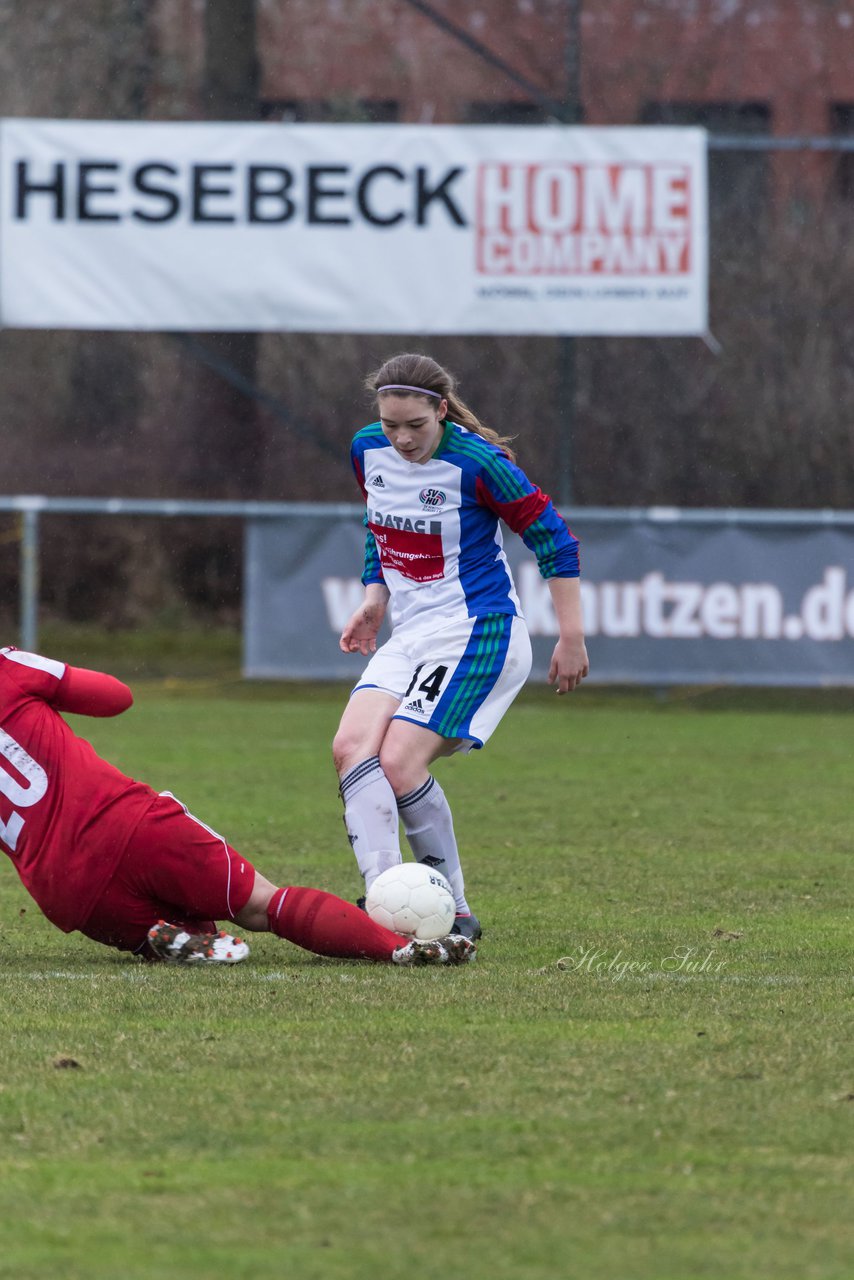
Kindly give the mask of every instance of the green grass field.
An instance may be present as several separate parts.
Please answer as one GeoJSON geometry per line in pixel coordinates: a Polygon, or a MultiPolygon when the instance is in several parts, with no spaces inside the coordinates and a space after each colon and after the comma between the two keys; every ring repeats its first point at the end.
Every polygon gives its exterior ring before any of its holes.
{"type": "MultiPolygon", "coordinates": [[[[486,927],[478,961],[468,969],[406,971],[319,960],[271,937],[255,935],[251,960],[225,973],[149,967],[48,926],[6,865],[0,876],[2,1003],[0,1277],[105,1280],[220,1274],[235,1280],[372,1280],[379,1275],[506,1280],[849,1280],[854,1274],[851,1191],[854,1181],[854,1110],[851,811],[854,717],[827,697],[620,694],[588,689],[568,699],[526,692],[485,752],[436,767],[454,808],[472,903],[486,927]]],[[[271,880],[319,885],[353,899],[359,888],[343,830],[328,749],[344,690],[149,681],[138,686],[136,707],[117,722],[74,722],[111,760],[160,789],[169,788],[252,858],[271,880]]]]}

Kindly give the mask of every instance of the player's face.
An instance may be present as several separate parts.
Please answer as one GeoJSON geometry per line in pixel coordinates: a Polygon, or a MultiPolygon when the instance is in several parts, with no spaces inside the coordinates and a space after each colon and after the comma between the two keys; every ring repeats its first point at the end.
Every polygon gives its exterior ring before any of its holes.
{"type": "Polygon", "coordinates": [[[421,396],[387,394],[380,398],[380,419],[383,432],[396,451],[409,462],[424,463],[430,458],[437,447],[443,432],[442,422],[448,411],[447,400],[427,399],[421,396]]]}

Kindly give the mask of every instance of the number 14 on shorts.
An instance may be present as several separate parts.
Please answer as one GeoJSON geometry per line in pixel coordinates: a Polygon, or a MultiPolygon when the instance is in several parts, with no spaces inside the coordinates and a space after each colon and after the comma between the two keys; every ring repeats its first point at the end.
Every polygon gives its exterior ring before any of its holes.
{"type": "Polygon", "coordinates": [[[401,709],[404,713],[415,714],[422,714],[429,718],[430,710],[436,703],[442,692],[449,674],[448,665],[429,666],[422,664],[415,669],[409,685],[404,694],[401,709]]]}

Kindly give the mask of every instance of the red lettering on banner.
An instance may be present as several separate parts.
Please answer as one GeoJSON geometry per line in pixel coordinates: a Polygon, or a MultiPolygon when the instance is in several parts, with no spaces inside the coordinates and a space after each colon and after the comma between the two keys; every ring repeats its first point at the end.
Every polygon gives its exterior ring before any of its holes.
{"type": "Polygon", "coordinates": [[[374,535],[383,569],[395,570],[411,581],[422,582],[436,581],[444,577],[444,557],[441,534],[435,533],[419,533],[387,526],[381,526],[371,522],[369,527],[374,535]]]}
{"type": "Polygon", "coordinates": [[[490,162],[478,167],[476,221],[478,271],[494,275],[685,275],[691,270],[690,247],[693,206],[690,167],[677,163],[575,164],[561,162],[533,164],[490,162]]]}

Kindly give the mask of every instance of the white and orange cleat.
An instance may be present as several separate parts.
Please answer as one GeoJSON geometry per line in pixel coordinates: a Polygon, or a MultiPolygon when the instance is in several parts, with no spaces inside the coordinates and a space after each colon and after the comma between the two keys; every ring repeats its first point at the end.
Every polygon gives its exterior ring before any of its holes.
{"type": "Polygon", "coordinates": [[[224,932],[191,934],[183,928],[161,921],[148,931],[149,946],[157,957],[168,962],[184,964],[236,964],[248,958],[249,948],[245,942],[224,932]]]}
{"type": "Polygon", "coordinates": [[[422,941],[413,939],[393,952],[391,959],[394,964],[406,967],[412,967],[428,965],[458,965],[475,960],[477,950],[475,942],[457,933],[431,941],[422,941]]]}

